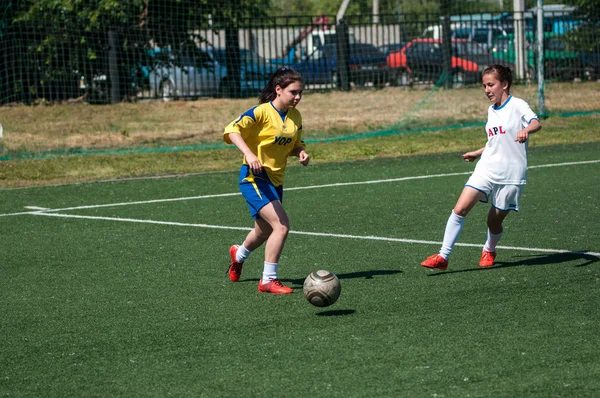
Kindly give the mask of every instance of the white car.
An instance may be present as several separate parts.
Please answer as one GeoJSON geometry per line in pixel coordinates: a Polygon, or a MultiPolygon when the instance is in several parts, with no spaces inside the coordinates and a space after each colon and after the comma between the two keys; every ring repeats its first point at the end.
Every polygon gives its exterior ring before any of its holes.
{"type": "Polygon", "coordinates": [[[199,49],[189,53],[174,54],[162,52],[157,55],[157,61],[154,66],[154,68],[149,74],[149,80],[150,88],[154,95],[167,100],[184,97],[192,97],[217,96],[219,92],[219,87],[222,77],[226,75],[226,70],[215,62],[208,52],[199,49]],[[165,57],[161,54],[167,54],[165,57]]]}
{"type": "Polygon", "coordinates": [[[269,81],[271,75],[276,68],[254,52],[247,49],[240,49],[240,71],[237,88],[232,77],[228,74],[226,64],[226,52],[224,48],[198,49],[189,54],[174,55],[169,52],[166,60],[161,60],[159,55],[154,69],[149,75],[150,88],[155,96],[168,100],[176,98],[187,97],[245,97],[259,94],[269,81]]]}

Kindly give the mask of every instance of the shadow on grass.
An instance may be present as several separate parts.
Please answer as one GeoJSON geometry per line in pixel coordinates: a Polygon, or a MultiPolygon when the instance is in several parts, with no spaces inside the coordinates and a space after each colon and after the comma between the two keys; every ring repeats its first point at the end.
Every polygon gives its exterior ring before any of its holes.
{"type": "MultiPolygon", "coordinates": [[[[349,279],[358,279],[356,278],[372,279],[377,276],[384,276],[398,274],[403,272],[399,270],[374,270],[372,271],[355,272],[347,273],[341,273],[336,275],[340,280],[349,279]]],[[[298,285],[303,285],[305,279],[282,279],[282,281],[286,281],[298,285]]]]}
{"type": "Polygon", "coordinates": [[[347,309],[345,310],[329,310],[316,313],[315,315],[320,316],[344,316],[353,314],[357,311],[351,309],[347,309]]]}
{"type": "MultiPolygon", "coordinates": [[[[372,279],[377,276],[384,276],[398,274],[404,272],[399,270],[372,270],[374,271],[369,271],[346,273],[336,274],[339,280],[348,279],[353,279],[357,278],[372,279]]],[[[280,279],[284,283],[290,283],[297,286],[293,286],[292,289],[297,290],[302,290],[305,278],[302,279],[280,279]]],[[[239,281],[242,282],[259,282],[259,278],[249,278],[239,281]]]]}
{"type": "Polygon", "coordinates": [[[522,258],[512,262],[500,261],[496,262],[493,267],[485,268],[480,267],[460,270],[432,273],[427,276],[436,276],[448,274],[478,271],[488,271],[498,269],[511,267],[530,266],[557,264],[579,260],[586,260],[583,263],[575,265],[575,267],[581,267],[590,265],[600,261],[600,258],[593,255],[587,254],[587,251],[583,251],[579,252],[570,252],[550,254],[542,254],[531,256],[517,256],[522,258]]]}

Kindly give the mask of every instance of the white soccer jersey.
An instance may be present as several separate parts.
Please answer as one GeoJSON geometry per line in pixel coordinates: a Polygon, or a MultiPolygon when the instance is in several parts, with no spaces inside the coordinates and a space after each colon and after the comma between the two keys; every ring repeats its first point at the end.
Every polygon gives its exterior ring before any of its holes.
{"type": "Polygon", "coordinates": [[[488,108],[488,120],[486,126],[486,132],[488,140],[480,160],[476,165],[475,172],[483,176],[493,183],[500,184],[522,185],[526,183],[528,141],[521,143],[516,141],[518,132],[529,125],[533,119],[539,119],[526,102],[510,95],[505,103],[499,107],[494,104],[488,108]]]}

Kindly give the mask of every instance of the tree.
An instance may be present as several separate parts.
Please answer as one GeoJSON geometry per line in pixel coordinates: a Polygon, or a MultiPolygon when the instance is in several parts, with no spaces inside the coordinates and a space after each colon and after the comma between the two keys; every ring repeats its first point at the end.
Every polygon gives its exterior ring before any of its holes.
{"type": "MultiPolygon", "coordinates": [[[[576,51],[591,53],[595,53],[595,58],[600,58],[600,31],[600,5],[597,0],[565,0],[565,3],[576,7],[573,15],[576,21],[576,28],[571,30],[567,34],[568,40],[576,51]]],[[[584,62],[589,61],[589,57],[586,61],[584,58],[584,62]]],[[[600,62],[599,59],[594,62],[600,62]]]]}
{"type": "MultiPolygon", "coordinates": [[[[318,15],[322,14],[331,15],[335,15],[340,7],[343,0],[329,1],[331,0],[274,0],[274,7],[270,15],[318,15]]],[[[379,0],[379,15],[424,13],[431,14],[437,14],[440,10],[440,0],[379,0]]],[[[476,13],[482,10],[488,12],[501,11],[497,1],[483,0],[458,0],[452,1],[449,6],[451,12],[455,14],[466,13],[476,13]]],[[[372,12],[373,0],[352,0],[350,3],[346,12],[347,15],[370,15],[372,12]]],[[[512,7],[512,0],[504,0],[510,2],[512,7]]]]}
{"type": "Polygon", "coordinates": [[[150,50],[155,47],[168,48],[175,51],[194,48],[205,39],[198,33],[203,29],[234,28],[253,19],[265,17],[271,0],[230,0],[223,2],[204,0],[87,0],[9,0],[12,7],[11,24],[5,31],[4,44],[20,57],[7,64],[5,59],[3,69],[24,70],[28,72],[15,79],[17,85],[23,87],[21,100],[28,101],[37,97],[60,99],[72,96],[71,90],[65,88],[75,86],[72,82],[82,78],[90,85],[100,76],[109,77],[110,55],[117,57],[121,91],[124,95],[132,85],[136,64],[147,65],[155,61],[150,50]],[[109,36],[115,39],[119,48],[115,49],[109,45],[109,36]],[[54,88],[55,84],[64,88],[58,90],[54,88]]]}
{"type": "Polygon", "coordinates": [[[596,24],[600,23],[600,5],[597,0],[564,0],[565,4],[571,5],[576,7],[574,15],[579,18],[586,22],[596,24]]]}

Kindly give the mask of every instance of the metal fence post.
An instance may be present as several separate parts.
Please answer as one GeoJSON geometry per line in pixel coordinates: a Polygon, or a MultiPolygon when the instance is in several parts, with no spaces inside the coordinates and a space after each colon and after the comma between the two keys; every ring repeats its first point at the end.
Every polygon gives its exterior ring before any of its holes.
{"type": "Polygon", "coordinates": [[[339,21],[336,26],[336,35],[337,43],[336,41],[337,59],[337,67],[339,75],[339,88],[347,92],[350,88],[349,76],[350,72],[349,53],[348,28],[343,21],[339,21]]]}
{"type": "Polygon", "coordinates": [[[118,56],[120,48],[119,47],[118,33],[114,30],[108,31],[108,43],[109,47],[108,52],[108,57],[110,84],[110,102],[114,104],[119,103],[121,99],[119,75],[119,63],[118,56]]]}
{"type": "Polygon", "coordinates": [[[450,21],[450,9],[448,0],[441,1],[442,21],[442,30],[441,35],[442,43],[441,50],[443,62],[443,66],[444,88],[452,88],[453,83],[452,66],[452,35],[450,21]]]}
{"type": "Polygon", "coordinates": [[[237,98],[241,97],[240,72],[241,74],[240,65],[241,60],[240,57],[240,51],[239,30],[237,26],[227,28],[225,32],[226,52],[226,60],[227,80],[220,83],[226,86],[221,88],[220,88],[222,96],[237,98]]]}
{"type": "Polygon", "coordinates": [[[544,66],[544,32],[543,27],[544,21],[543,0],[537,0],[537,63],[538,71],[537,69],[538,87],[538,97],[539,117],[545,117],[545,93],[544,66]]]}
{"type": "Polygon", "coordinates": [[[524,80],[526,76],[526,62],[525,39],[524,14],[525,10],[525,0],[513,0],[514,4],[514,22],[515,42],[516,64],[516,76],[518,80],[524,80]]]}
{"type": "Polygon", "coordinates": [[[452,88],[453,83],[452,64],[452,36],[450,23],[450,19],[449,15],[442,15],[442,44],[441,49],[443,61],[444,87],[447,88],[452,88]]]}

